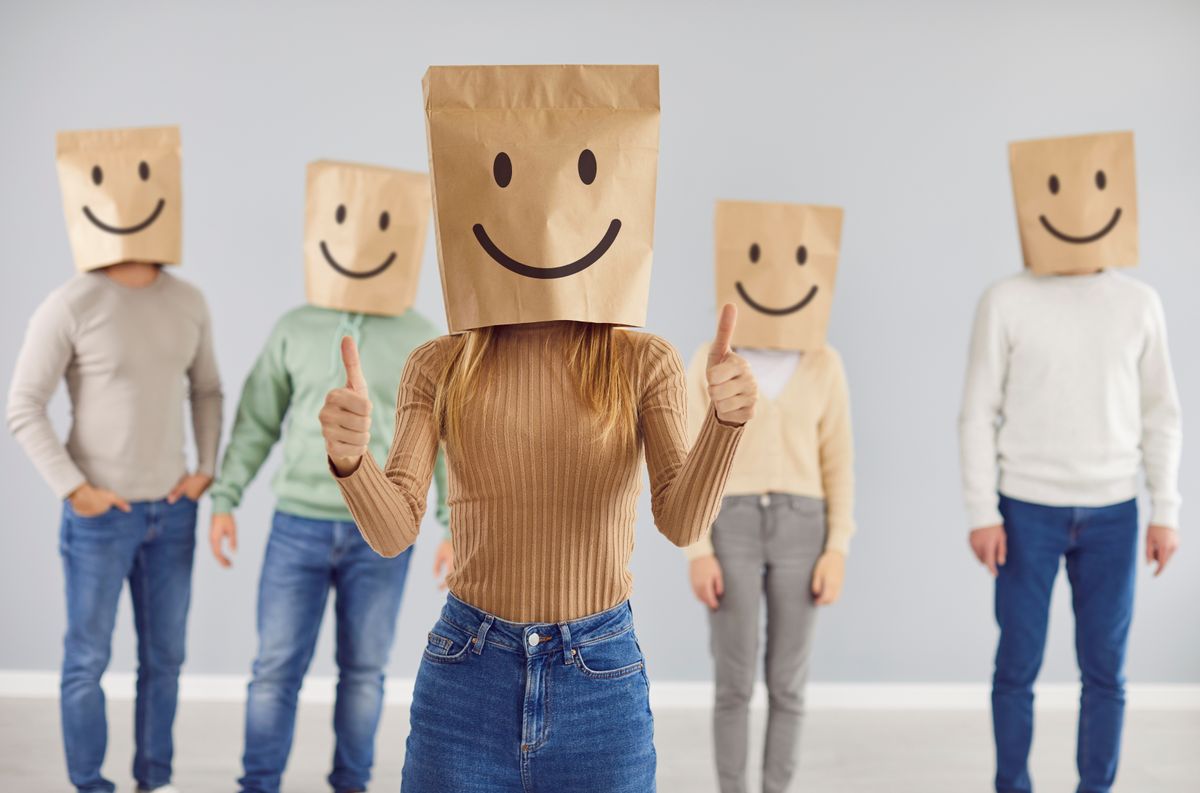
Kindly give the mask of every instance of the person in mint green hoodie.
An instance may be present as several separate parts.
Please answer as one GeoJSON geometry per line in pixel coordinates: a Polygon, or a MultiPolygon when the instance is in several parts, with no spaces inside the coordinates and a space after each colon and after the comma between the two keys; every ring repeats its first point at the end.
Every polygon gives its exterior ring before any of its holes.
{"type": "MultiPolygon", "coordinates": [[[[368,441],[371,452],[384,460],[391,440],[396,394],[409,352],[439,334],[434,325],[412,309],[430,205],[428,176],[383,168],[322,161],[308,165],[305,256],[308,304],[281,317],[245,382],[227,451],[213,489],[212,551],[222,566],[230,566],[224,545],[237,549],[234,510],[275,443],[283,436],[283,463],[274,479],[277,506],[261,572],[258,605],[259,648],[248,693],[241,789],[246,793],[276,793],[291,747],[298,693],[312,657],[329,592],[335,590],[336,655],[339,671],[334,719],[336,744],[329,784],[338,793],[366,790],[373,762],[375,734],[382,708],[384,671],[393,637],[411,552],[388,559],[375,554],[361,537],[329,471],[318,416],[328,390],[343,377],[338,353],[343,336],[354,337],[372,379],[368,383],[375,416],[368,441]]],[[[445,466],[439,458],[435,476],[438,521],[447,526],[445,466]]],[[[448,542],[443,542],[435,567],[453,562],[448,542]]]]}

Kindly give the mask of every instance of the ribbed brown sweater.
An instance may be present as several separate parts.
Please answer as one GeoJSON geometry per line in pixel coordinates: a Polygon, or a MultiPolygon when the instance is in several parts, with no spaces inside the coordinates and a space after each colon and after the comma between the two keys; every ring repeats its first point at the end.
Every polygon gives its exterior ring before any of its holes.
{"type": "MultiPolygon", "coordinates": [[[[685,373],[678,354],[666,341],[647,333],[618,332],[618,351],[638,397],[638,442],[622,442],[615,433],[602,440],[566,366],[565,322],[502,327],[490,352],[483,386],[464,413],[460,442],[448,444],[449,500],[456,567],[447,584],[456,597],[504,619],[519,622],[557,622],[578,618],[616,606],[630,595],[632,578],[627,567],[633,548],[643,446],[651,483],[652,510],[658,530],[680,548],[705,536],[716,514],[742,428],[719,423],[711,409],[690,453],[687,446],[685,373]]],[[[415,350],[408,360],[399,390],[395,434],[385,470],[368,454],[354,473],[337,481],[367,543],[384,556],[396,555],[415,542],[440,439],[433,408],[435,392],[452,337],[441,337],[415,350]]]]}

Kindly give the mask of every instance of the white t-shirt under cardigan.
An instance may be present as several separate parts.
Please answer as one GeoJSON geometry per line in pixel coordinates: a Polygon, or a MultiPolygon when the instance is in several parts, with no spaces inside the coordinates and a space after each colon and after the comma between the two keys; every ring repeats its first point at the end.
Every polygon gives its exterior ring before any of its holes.
{"type": "Polygon", "coordinates": [[[1106,271],[1072,276],[1035,276],[1025,272],[998,282],[985,291],[977,309],[959,426],[964,496],[972,529],[1002,523],[996,491],[1022,501],[1057,506],[1102,506],[1127,500],[1137,495],[1139,464],[1144,465],[1152,507],[1152,522],[1176,528],[1179,523],[1178,471],[1181,446],[1180,406],[1170,363],[1162,305],[1154,289],[1122,273],[1106,271]]]}

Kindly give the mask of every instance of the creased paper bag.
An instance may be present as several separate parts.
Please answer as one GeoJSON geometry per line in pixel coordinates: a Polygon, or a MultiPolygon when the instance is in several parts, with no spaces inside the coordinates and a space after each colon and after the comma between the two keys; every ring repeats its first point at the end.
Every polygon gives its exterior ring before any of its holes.
{"type": "Polygon", "coordinates": [[[427,175],[375,166],[319,160],[308,165],[305,234],[306,291],[309,304],[343,311],[383,315],[399,315],[406,311],[414,301],[429,217],[430,197],[427,175]]]}
{"type": "Polygon", "coordinates": [[[156,127],[59,132],[57,136],[56,157],[68,234],[77,270],[87,271],[126,261],[178,264],[181,258],[181,172],[179,127],[156,127]]]}
{"type": "Polygon", "coordinates": [[[1103,268],[1132,267],[1138,262],[1138,235],[1133,132],[1120,132],[1013,142],[1009,148],[1014,197],[1025,266],[1038,275],[1092,272],[1103,268]]]}
{"type": "Polygon", "coordinates": [[[738,307],[738,320],[733,339],[734,346],[810,351],[824,346],[833,297],[840,245],[843,210],[837,207],[741,201],[718,201],[715,214],[716,281],[718,305],[730,302],[738,307]]]}
{"type": "Polygon", "coordinates": [[[658,67],[654,66],[574,66],[430,67],[423,80],[439,260],[448,323],[451,333],[491,325],[567,320],[637,326],[644,324],[651,268],[659,123],[658,67]]]}

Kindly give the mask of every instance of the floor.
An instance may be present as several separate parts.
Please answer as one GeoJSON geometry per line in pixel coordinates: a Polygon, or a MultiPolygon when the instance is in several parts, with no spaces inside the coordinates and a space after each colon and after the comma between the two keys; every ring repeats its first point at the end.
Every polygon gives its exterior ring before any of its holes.
{"type": "MultiPolygon", "coordinates": [[[[988,793],[992,762],[987,714],[956,711],[903,712],[887,711],[816,711],[809,716],[800,775],[794,790],[822,793],[988,793]]],[[[1187,711],[1129,713],[1123,764],[1116,791],[1127,793],[1195,793],[1200,790],[1200,713],[1187,711]]],[[[56,703],[49,700],[0,700],[0,788],[4,791],[68,791],[61,756],[56,703]]],[[[184,793],[228,793],[235,789],[242,728],[239,704],[182,703],[175,736],[178,750],[175,782],[184,793]]],[[[715,790],[708,748],[710,739],[707,714],[694,710],[656,713],[660,792],[665,793],[707,793],[715,790]]],[[[329,706],[305,705],[298,720],[296,744],[283,789],[289,793],[327,793],[323,780],[331,750],[329,706]]],[[[1074,716],[1063,711],[1040,714],[1033,766],[1038,791],[1073,791],[1074,716]]],[[[388,708],[381,730],[374,791],[398,791],[407,709],[388,708]]],[[[110,741],[106,773],[123,793],[133,790],[126,774],[130,755],[131,704],[113,701],[110,705],[110,741]]]]}

